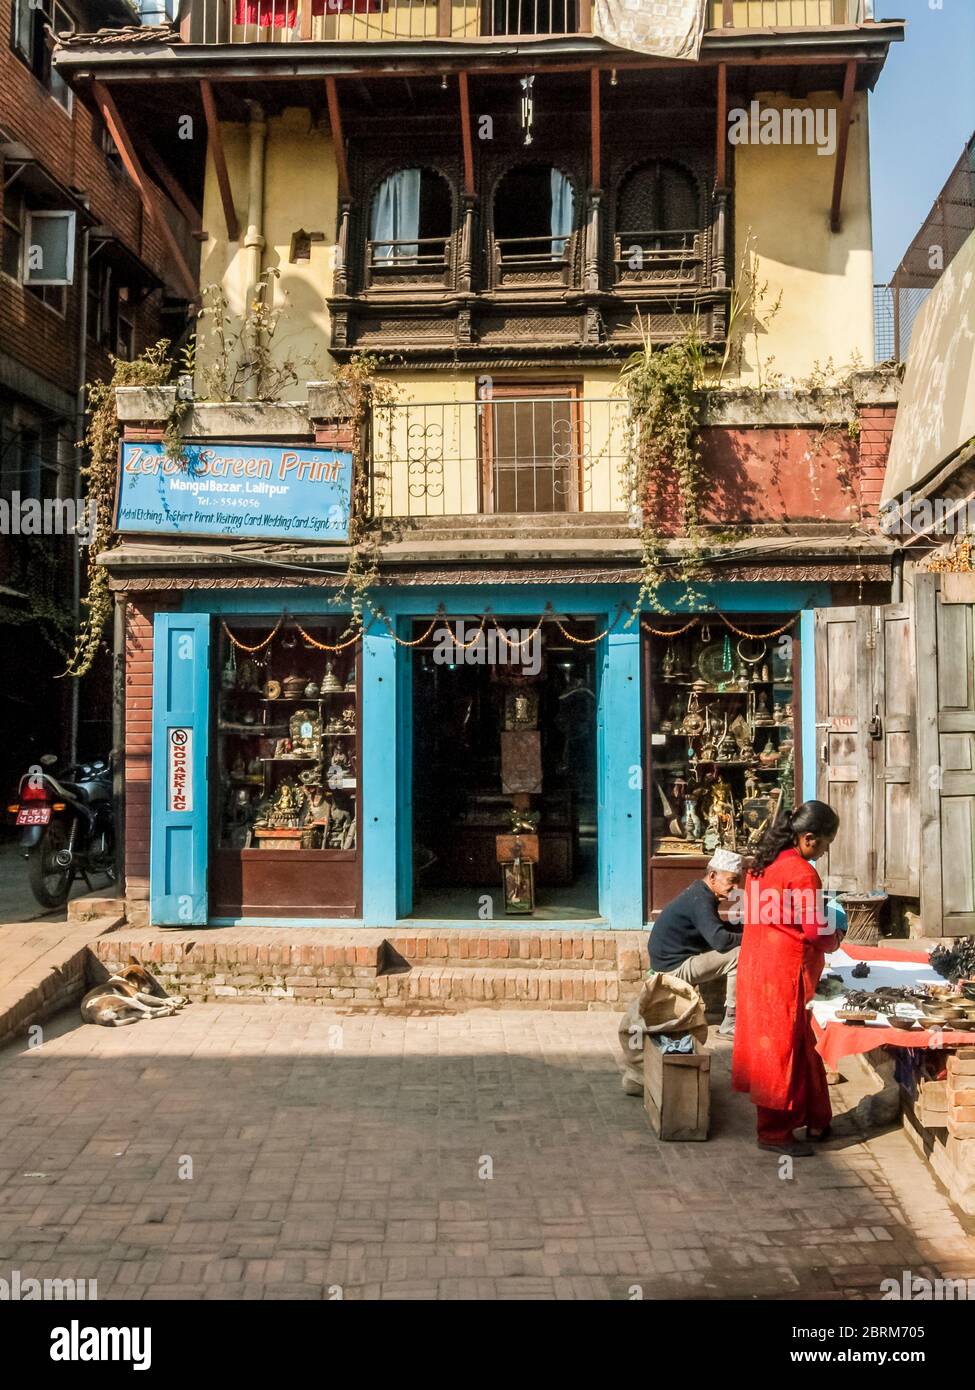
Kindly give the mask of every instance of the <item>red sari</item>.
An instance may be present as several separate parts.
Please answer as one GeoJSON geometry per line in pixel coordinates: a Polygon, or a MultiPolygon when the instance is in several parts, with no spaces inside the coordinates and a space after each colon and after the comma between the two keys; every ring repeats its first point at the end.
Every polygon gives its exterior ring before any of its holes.
{"type": "Polygon", "coordinates": [[[825,954],[837,948],[836,934],[825,935],[822,915],[815,913],[823,883],[814,867],[793,848],[788,848],[757,878],[749,873],[745,885],[744,932],[738,971],[737,1006],[732,1078],[734,1089],[748,1093],[757,1108],[758,1138],[765,1143],[790,1143],[795,1129],[805,1125],[818,1131],[830,1123],[831,1109],[824,1065],[818,1054],[806,1005],[811,1001],[823,970],[825,954]]]}

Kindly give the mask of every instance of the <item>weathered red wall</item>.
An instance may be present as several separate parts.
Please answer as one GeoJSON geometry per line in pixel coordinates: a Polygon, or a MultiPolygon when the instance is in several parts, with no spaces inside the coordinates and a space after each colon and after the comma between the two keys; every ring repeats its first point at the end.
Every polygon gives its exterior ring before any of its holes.
{"type": "Polygon", "coordinates": [[[700,447],[702,467],[708,480],[703,497],[703,521],[732,525],[780,522],[853,522],[859,517],[857,440],[844,428],[762,428],[712,428],[702,431],[700,447]]]}
{"type": "MultiPolygon", "coordinates": [[[[781,524],[875,524],[896,407],[865,406],[859,415],[860,433],[843,425],[825,427],[706,427],[699,434],[700,470],[704,481],[700,491],[701,523],[732,528],[781,524]]],[[[651,509],[665,519],[661,529],[665,534],[680,529],[665,520],[680,516],[677,490],[672,484],[663,490],[659,506],[651,509]]]]}

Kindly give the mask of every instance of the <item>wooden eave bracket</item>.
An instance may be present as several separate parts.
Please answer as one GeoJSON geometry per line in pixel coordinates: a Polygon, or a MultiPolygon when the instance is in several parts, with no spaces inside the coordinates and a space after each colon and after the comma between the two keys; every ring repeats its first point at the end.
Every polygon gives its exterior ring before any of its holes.
{"type": "Polygon", "coordinates": [[[124,166],[138,192],[148,217],[159,231],[190,303],[197,304],[199,300],[198,286],[161,205],[161,195],[146,175],[127,129],[122,120],[110,91],[102,82],[96,79],[92,83],[92,91],[102,118],[118,150],[124,166]]]}
{"type": "Polygon", "coordinates": [[[716,100],[715,191],[721,191],[727,188],[728,121],[727,116],[727,64],[719,63],[717,70],[716,100]]]}
{"type": "Polygon", "coordinates": [[[325,80],[327,103],[331,136],[334,148],[337,172],[339,195],[341,199],[349,199],[350,189],[346,149],[343,133],[336,78],[328,75],[325,80]]]}
{"type": "Polygon", "coordinates": [[[208,133],[208,149],[213,159],[224,215],[228,240],[239,241],[240,231],[232,194],[221,130],[211,83],[206,79],[200,79],[200,89],[208,133]]]}
{"type": "Polygon", "coordinates": [[[458,72],[458,80],[464,173],[464,192],[469,196],[474,196],[475,189],[472,132],[467,71],[458,72]]]}
{"type": "Polygon", "coordinates": [[[857,66],[856,60],[851,60],[846,63],[843,89],[839,113],[839,125],[830,218],[830,228],[833,233],[839,232],[842,224],[841,214],[843,189],[856,84],[857,66]]]}

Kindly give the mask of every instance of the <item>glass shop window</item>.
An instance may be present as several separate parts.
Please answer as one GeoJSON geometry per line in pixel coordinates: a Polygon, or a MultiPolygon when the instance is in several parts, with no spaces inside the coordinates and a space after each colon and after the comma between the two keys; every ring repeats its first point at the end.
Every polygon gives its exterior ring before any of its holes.
{"type": "Polygon", "coordinates": [[[270,628],[267,619],[236,619],[220,628],[219,694],[216,703],[219,816],[218,841],[220,849],[349,851],[356,849],[359,746],[357,642],[348,646],[347,618],[328,621],[310,620],[281,625],[269,642],[261,643],[270,628]]]}
{"type": "Polygon", "coordinates": [[[798,639],[791,627],[770,637],[778,623],[768,617],[735,623],[745,636],[728,629],[719,618],[695,620],[687,631],[652,623],[649,664],[650,681],[649,744],[651,766],[649,818],[652,856],[708,856],[719,846],[748,855],[773,819],[794,806],[797,781],[795,730],[798,720],[798,639]]]}

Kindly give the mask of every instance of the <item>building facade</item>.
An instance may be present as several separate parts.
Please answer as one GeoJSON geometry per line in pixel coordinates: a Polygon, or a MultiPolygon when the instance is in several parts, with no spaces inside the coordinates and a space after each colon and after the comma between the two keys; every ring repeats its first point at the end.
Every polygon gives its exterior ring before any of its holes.
{"type": "Polygon", "coordinates": [[[902,25],[873,22],[859,3],[767,6],[787,31],[758,26],[751,5],[709,5],[699,54],[689,61],[622,47],[593,32],[588,6],[547,7],[530,22],[503,5],[190,6],[171,27],[61,41],[57,70],[106,120],[136,177],[183,210],[202,243],[194,400],[179,411],[183,464],[167,459],[162,437],[176,393],[124,392],[117,544],[104,557],[126,619],[126,895],[156,923],[480,923],[506,914],[543,926],[639,926],[700,869],[717,843],[746,847],[776,810],[817,787],[815,613],[890,596],[890,548],[874,519],[897,386],[873,368],[867,96],[902,25]],[[702,356],[693,462],[701,513],[690,528],[678,483],[640,471],[644,410],[626,373],[677,343],[702,356]]]}
{"type": "Polygon", "coordinates": [[[54,31],[114,28],[134,21],[126,3],[4,0],[0,8],[0,157],[2,161],[0,295],[0,492],[6,520],[0,539],[0,642],[18,648],[18,674],[0,693],[6,737],[0,760],[0,777],[5,787],[44,751],[106,757],[111,743],[111,667],[105,663],[80,692],[71,681],[56,682],[70,653],[84,559],[69,529],[75,520],[70,509],[48,515],[66,529],[35,535],[23,505],[80,499],[86,382],[111,377],[109,354],[131,359],[162,336],[179,337],[185,322],[185,303],[170,297],[162,239],[145,211],[103,123],[74,94],[52,63],[54,31]]]}

